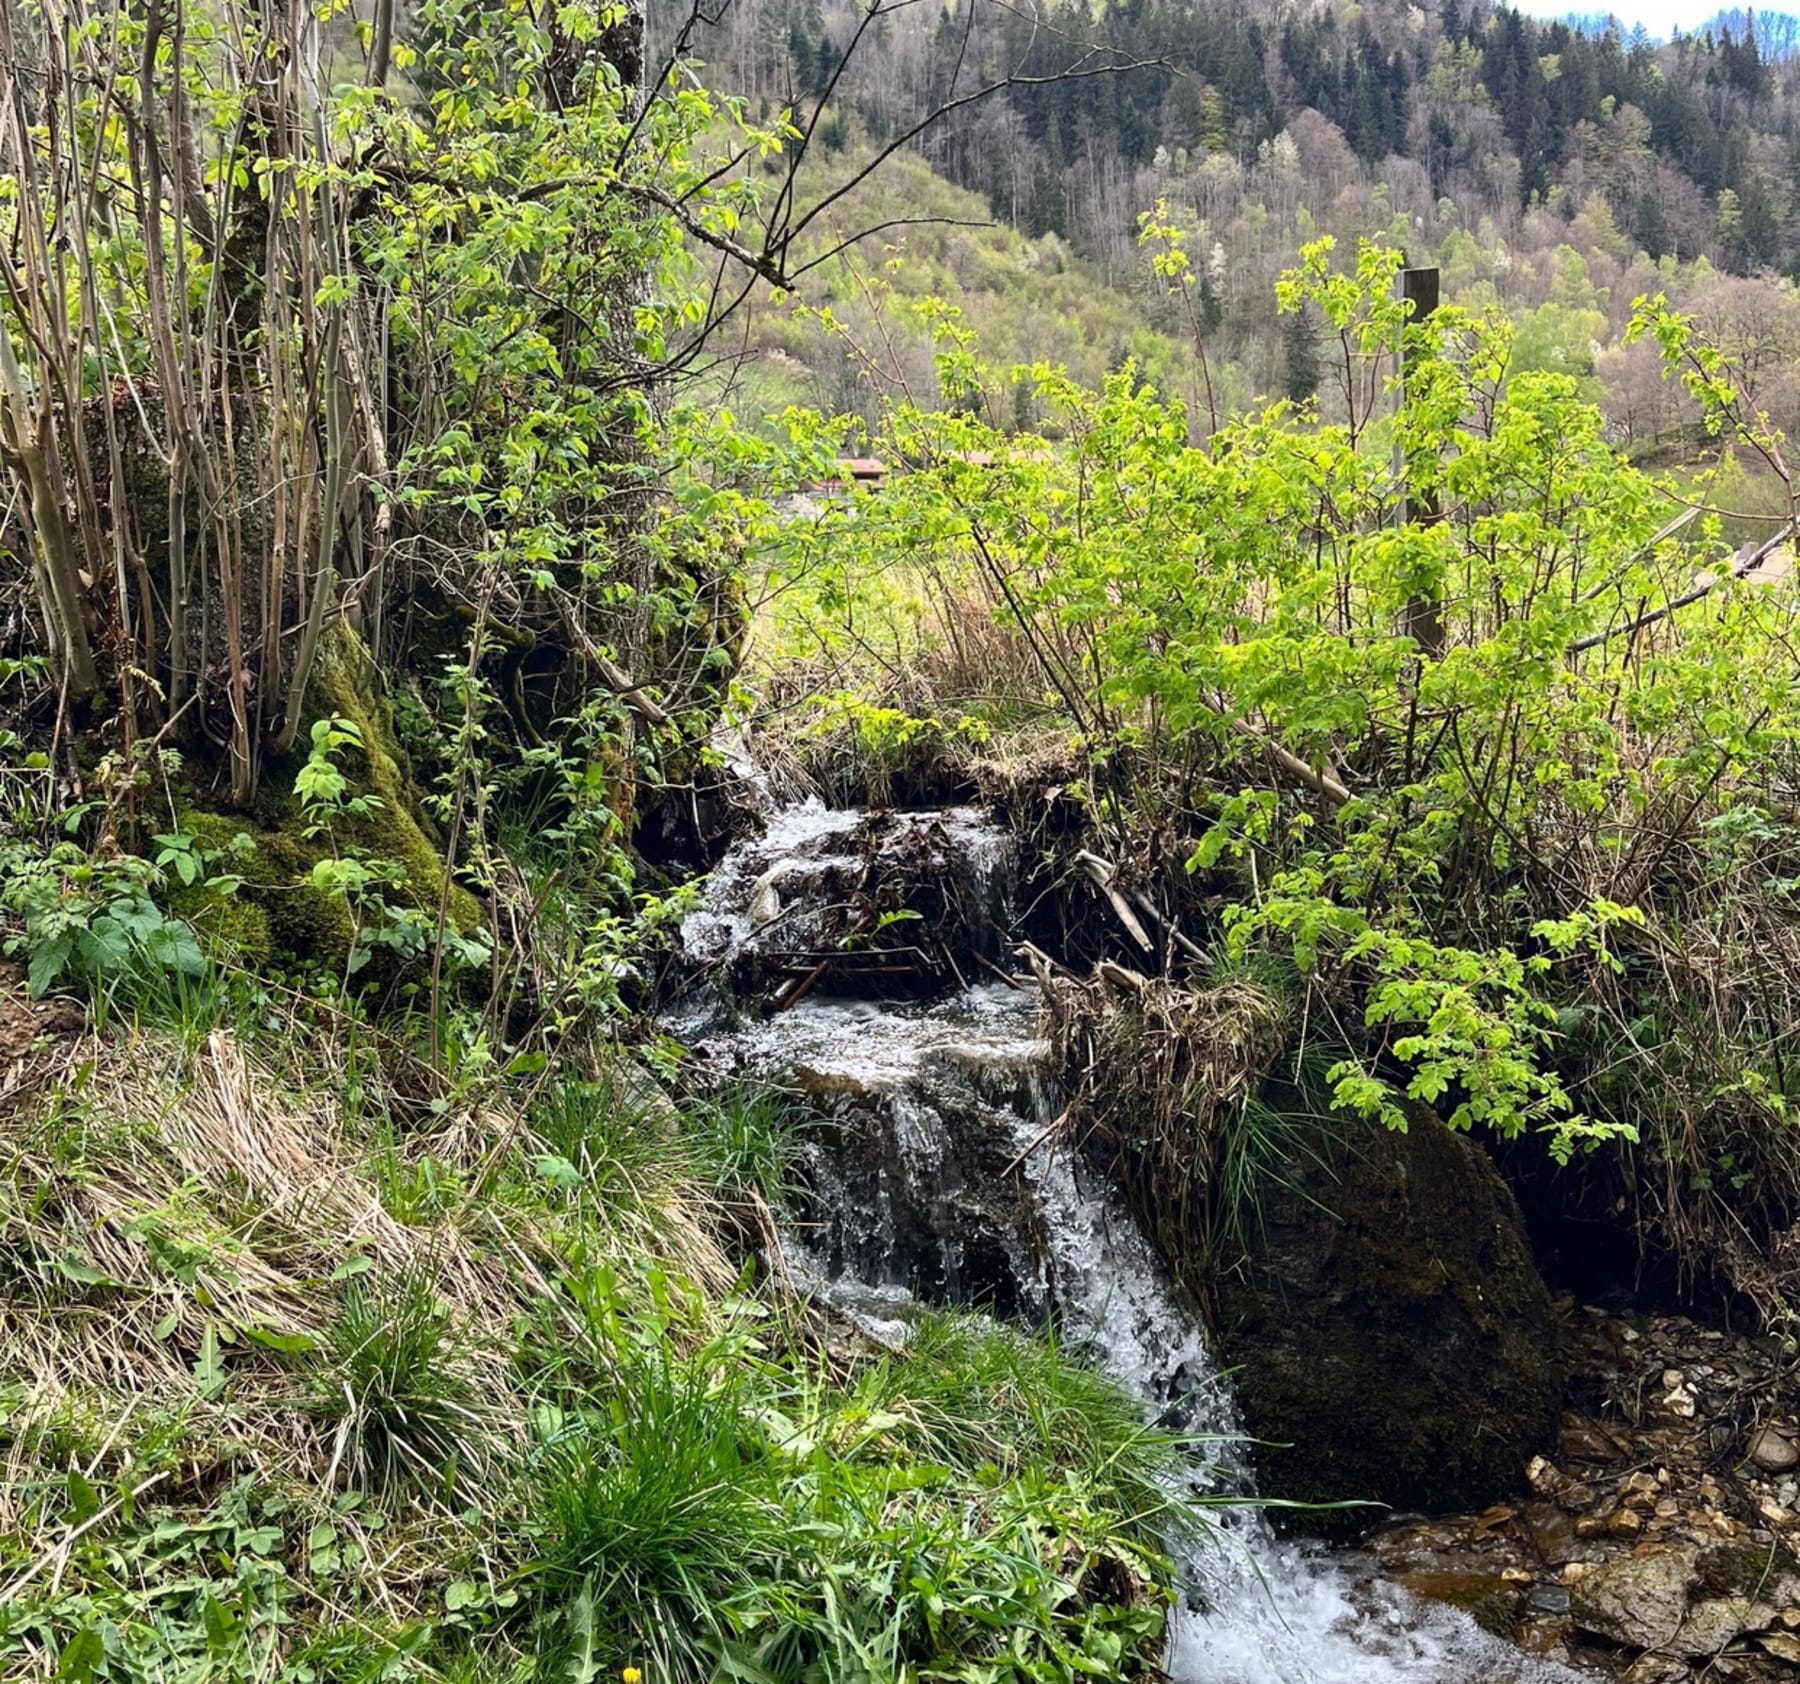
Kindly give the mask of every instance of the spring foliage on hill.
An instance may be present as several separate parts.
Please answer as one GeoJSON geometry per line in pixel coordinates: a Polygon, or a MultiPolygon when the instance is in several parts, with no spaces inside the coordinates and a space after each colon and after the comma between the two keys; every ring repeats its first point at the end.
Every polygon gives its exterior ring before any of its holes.
{"type": "MultiPolygon", "coordinates": [[[[1377,239],[1442,268],[1446,295],[1475,309],[1498,302],[1514,320],[1513,365],[1573,375],[1605,408],[1615,443],[1695,451],[1697,412],[1659,379],[1654,355],[1623,340],[1635,298],[1660,292],[1788,366],[1800,351],[1800,313],[1790,279],[1800,258],[1793,128],[1800,95],[1790,29],[1761,11],[1663,45],[1601,25],[1583,32],[1482,5],[1247,6],[1191,0],[1128,6],[875,7],[796,0],[749,0],[701,37],[710,60],[769,109],[819,113],[820,146],[853,163],[896,143],[966,196],[950,204],[934,186],[875,181],[890,231],[859,248],[863,269],[875,273],[890,249],[956,273],[940,290],[1019,343],[1011,318],[1056,312],[1086,343],[1066,358],[1067,330],[1015,354],[1035,360],[1158,364],[1155,350],[1113,326],[1122,301],[1145,328],[1185,343],[1191,325],[1150,280],[1142,220],[1179,227],[1196,267],[1196,313],[1225,407],[1313,389],[1302,345],[1274,333],[1267,305],[1279,276],[1314,238],[1377,239]],[[981,235],[909,224],[919,214],[998,222],[1029,242],[1010,264],[956,256],[981,235]],[[1081,284],[1046,287],[1042,274],[1070,269],[1081,284]],[[923,116],[948,100],[947,116],[912,133],[923,116]]],[[[881,372],[859,382],[833,354],[799,350],[775,327],[762,340],[815,371],[809,402],[874,412],[871,390],[904,378],[928,386],[929,353],[903,323],[873,332],[861,283],[831,275],[831,298],[881,372]]],[[[1792,381],[1772,367],[1763,400],[1790,431],[1800,414],[1792,381]]],[[[1764,496],[1727,475],[1732,505],[1768,513],[1764,496]]]]}

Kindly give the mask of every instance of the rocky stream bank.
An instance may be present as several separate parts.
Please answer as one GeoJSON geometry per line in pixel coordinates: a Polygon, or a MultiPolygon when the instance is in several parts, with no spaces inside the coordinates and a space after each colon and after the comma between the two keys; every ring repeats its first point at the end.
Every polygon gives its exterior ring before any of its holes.
{"type": "Polygon", "coordinates": [[[1082,875],[1029,874],[1015,837],[974,808],[904,813],[828,808],[813,800],[759,812],[712,873],[705,907],[682,927],[690,993],[675,1023],[713,1077],[773,1078],[829,1123],[813,1143],[801,1236],[830,1299],[863,1307],[946,1301],[1064,1325],[1152,1403],[1248,1441],[1242,1476],[1265,1496],[1312,1505],[1373,1500],[1388,1509],[1310,1510],[1300,1529],[1333,1533],[1337,1552],[1255,1534],[1266,1575],[1224,1589],[1172,1645],[1172,1677],[1276,1684],[1604,1676],[1651,1684],[1786,1678],[1800,1657],[1800,1423],[1790,1346],[1668,1313],[1603,1311],[1546,1290],[1517,1200],[1483,1144],[1421,1113],[1403,1133],[1358,1129],[1298,1106],[1279,1081],[1259,1090],[1302,1148],[1262,1179],[1253,1242],[1235,1255],[1219,1246],[1215,1185],[1233,1106],[1259,1094],[1255,1025],[1279,1019],[1242,988],[1205,990],[1116,963],[1028,945],[1059,926],[1110,915],[1082,875]],[[1061,892],[1069,901],[1059,922],[1041,915],[1061,892]]]}
{"type": "Polygon", "coordinates": [[[1779,1334],[1747,1335],[1677,1314],[1612,1313],[1563,1297],[1554,1303],[1567,1397],[1554,1450],[1522,1468],[1518,1494],[1476,1513],[1429,1517],[1396,1515],[1370,1533],[1366,1546],[1382,1574],[1419,1596],[1463,1607],[1485,1628],[1551,1660],[1633,1684],[1774,1684],[1800,1667],[1800,1358],[1779,1334]]]}

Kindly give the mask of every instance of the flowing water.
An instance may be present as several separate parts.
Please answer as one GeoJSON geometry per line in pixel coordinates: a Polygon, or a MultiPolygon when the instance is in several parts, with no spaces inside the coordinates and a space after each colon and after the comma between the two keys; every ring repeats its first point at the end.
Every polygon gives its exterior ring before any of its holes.
{"type": "MultiPolygon", "coordinates": [[[[791,1242],[793,1269],[876,1339],[900,1344],[916,1301],[975,1303],[1036,1322],[1051,1318],[1169,1424],[1201,1438],[1191,1482],[1195,1496],[1252,1494],[1229,1386],[1214,1366],[1197,1315],[1176,1290],[1118,1195],[1058,1138],[1036,988],[988,981],[930,1001],[805,995],[761,1022],[733,1024],[711,982],[700,987],[672,1023],[720,1073],[750,1073],[796,1085],[834,1108],[841,1127],[811,1147],[811,1207],[791,1242]]],[[[1178,1684],[1549,1684],[1576,1676],[1521,1654],[1450,1608],[1422,1603],[1378,1579],[1360,1557],[1278,1538],[1254,1506],[1218,1507],[1219,1530],[1183,1551],[1184,1592],[1166,1664],[1178,1684]]],[[[867,815],[813,804],[772,814],[766,833],[729,854],[682,934],[691,960],[705,978],[805,974],[833,897],[853,892],[871,848],[867,815]]],[[[1012,888],[1011,840],[968,809],[894,817],[887,828],[927,835],[945,850],[973,942],[1004,925],[1012,888]]]]}

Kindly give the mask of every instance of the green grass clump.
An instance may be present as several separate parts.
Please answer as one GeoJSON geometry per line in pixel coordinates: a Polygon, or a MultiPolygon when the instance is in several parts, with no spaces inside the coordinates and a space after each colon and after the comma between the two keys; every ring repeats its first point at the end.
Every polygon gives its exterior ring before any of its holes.
{"type": "Polygon", "coordinates": [[[799,1126],[790,1108],[775,1093],[752,1087],[734,1087],[690,1107],[686,1118],[696,1177],[728,1199],[759,1197],[773,1208],[780,1208],[795,1190],[798,1173],[799,1126]]]}
{"type": "Polygon", "coordinates": [[[664,1348],[625,1368],[607,1405],[566,1416],[533,1468],[532,1579],[555,1641],[609,1667],[651,1662],[651,1675],[669,1679],[945,1676],[978,1664],[997,1680],[1079,1676],[1109,1667],[1129,1677],[1151,1652],[1162,1625],[1167,1568],[1156,1540],[1178,1517],[1170,1486],[1179,1444],[1147,1426],[1135,1401],[1046,1342],[968,1318],[926,1316],[908,1351],[835,1373],[795,1346],[775,1347],[737,1332],[674,1361],[664,1348]],[[1133,1594],[1099,1594],[1102,1583],[1133,1594]]]}
{"type": "Polygon", "coordinates": [[[438,1290],[435,1270],[422,1260],[396,1273],[351,1280],[329,1331],[328,1358],[317,1378],[317,1411],[333,1432],[332,1464],[352,1486],[389,1498],[410,1490],[447,1503],[461,1486],[481,1490],[491,1472],[504,1436],[484,1404],[464,1342],[452,1327],[451,1309],[438,1290]]]}
{"type": "Polygon", "coordinates": [[[658,1203],[686,1167],[676,1134],[666,1119],[667,1101],[631,1092],[615,1073],[595,1079],[572,1075],[551,1083],[529,1112],[531,1129],[541,1150],[536,1168],[545,1181],[579,1187],[603,1219],[641,1211],[658,1203]]]}
{"type": "Polygon", "coordinates": [[[626,1374],[607,1409],[580,1420],[547,1449],[535,1473],[538,1573],[546,1600],[588,1608],[608,1653],[621,1660],[660,1647],[665,1667],[702,1676],[730,1632],[729,1608],[754,1595],[758,1580],[779,1561],[785,1518],[766,1465],[768,1448],[755,1428],[742,1379],[730,1369],[716,1379],[700,1364],[680,1361],[663,1348],[626,1374]]]}

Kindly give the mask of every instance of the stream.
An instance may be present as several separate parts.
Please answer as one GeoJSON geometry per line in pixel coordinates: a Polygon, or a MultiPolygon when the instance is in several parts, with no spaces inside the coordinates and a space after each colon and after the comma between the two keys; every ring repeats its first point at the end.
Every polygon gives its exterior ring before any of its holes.
{"type": "MultiPolygon", "coordinates": [[[[1190,1493],[1202,1499],[1254,1496],[1229,1383],[1213,1363],[1198,1315],[1175,1288],[1119,1196],[1062,1141],[1037,988],[984,979],[1003,969],[1016,879],[1013,839],[971,809],[884,817],[877,845],[869,814],[806,802],[773,811],[762,834],[733,848],[711,877],[705,905],[683,924],[682,944],[699,982],[668,1023],[717,1077],[757,1076],[806,1092],[839,1120],[807,1145],[809,1198],[787,1242],[794,1274],[876,1340],[899,1345],[916,1302],[968,1305],[1058,1330],[1145,1401],[1158,1420],[1195,1438],[1190,1493]],[[948,961],[959,982],[933,998],[910,998],[875,955],[829,973],[818,966],[833,920],[861,892],[877,848],[939,871],[947,917],[959,921],[964,962],[948,961]],[[731,1008],[733,993],[788,1002],[761,1022],[742,1023],[731,1008]]],[[[1210,1509],[1217,1527],[1190,1543],[1176,1542],[1183,1587],[1165,1665],[1176,1684],[1570,1684],[1578,1675],[1528,1656],[1444,1605],[1424,1603],[1378,1577],[1365,1556],[1278,1537],[1260,1508],[1242,1503],[1210,1509]]]]}

